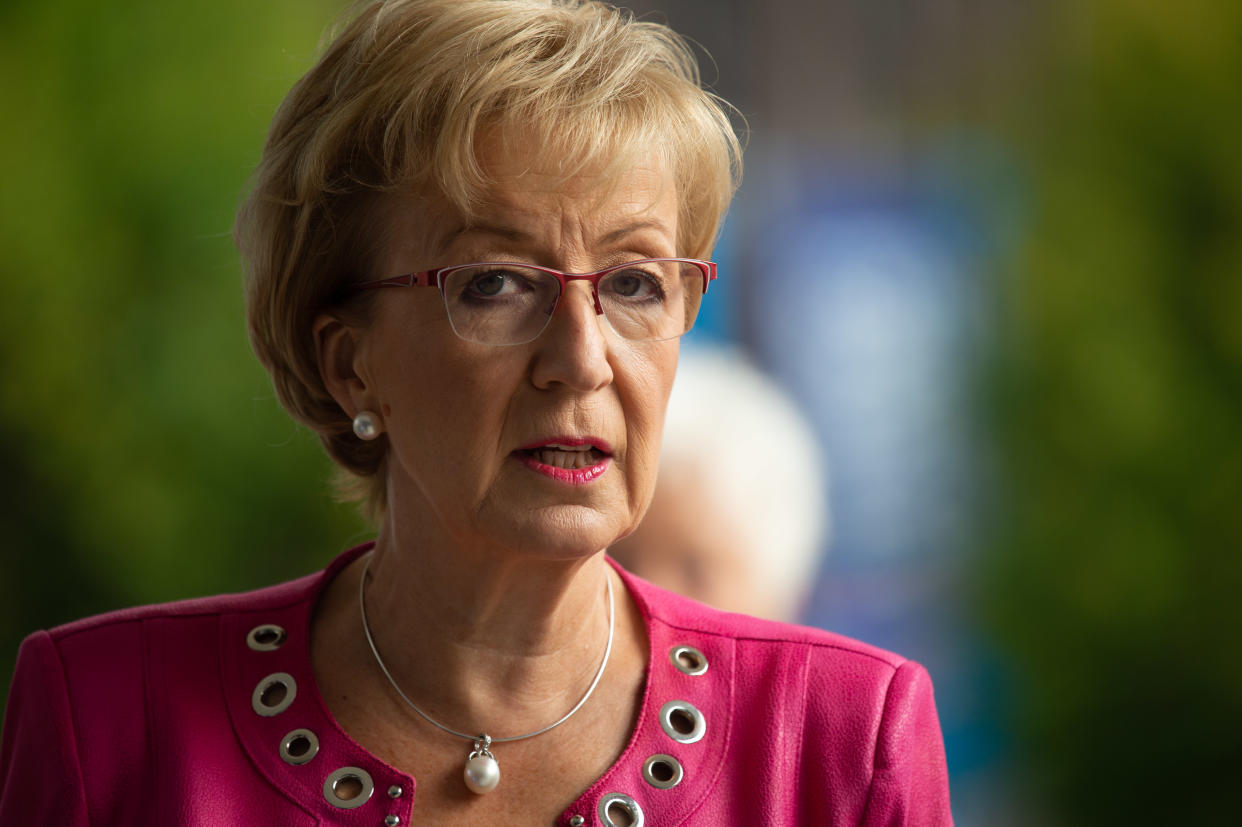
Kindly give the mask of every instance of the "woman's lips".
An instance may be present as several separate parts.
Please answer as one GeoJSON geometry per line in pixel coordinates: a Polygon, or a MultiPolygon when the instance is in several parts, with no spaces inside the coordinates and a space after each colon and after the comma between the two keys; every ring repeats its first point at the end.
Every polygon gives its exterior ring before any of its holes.
{"type": "Polygon", "coordinates": [[[553,479],[572,484],[582,484],[589,483],[603,474],[611,463],[611,455],[606,442],[590,438],[558,438],[553,440],[543,440],[523,447],[514,452],[513,456],[531,470],[553,479]]]}

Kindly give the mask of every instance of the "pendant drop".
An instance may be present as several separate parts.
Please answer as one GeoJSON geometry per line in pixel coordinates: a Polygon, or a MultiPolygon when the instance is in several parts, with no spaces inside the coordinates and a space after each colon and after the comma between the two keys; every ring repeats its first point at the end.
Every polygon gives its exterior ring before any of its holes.
{"type": "Polygon", "coordinates": [[[474,747],[465,764],[463,775],[466,786],[475,794],[482,795],[490,792],[495,789],[500,780],[500,772],[498,763],[490,751],[491,738],[485,734],[474,742],[474,747]]]}

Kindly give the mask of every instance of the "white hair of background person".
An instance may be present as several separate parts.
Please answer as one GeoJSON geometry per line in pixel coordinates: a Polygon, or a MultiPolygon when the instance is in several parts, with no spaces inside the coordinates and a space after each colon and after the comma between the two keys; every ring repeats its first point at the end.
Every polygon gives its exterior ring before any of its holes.
{"type": "Polygon", "coordinates": [[[810,592],[829,534],[827,475],[818,440],[809,423],[790,396],[737,349],[684,345],[668,408],[661,457],[661,475],[692,467],[708,501],[719,507],[713,515],[732,515],[731,529],[742,533],[736,546],[744,550],[755,587],[771,597],[764,602],[777,608],[768,613],[780,619],[794,619],[801,611],[810,592]]]}

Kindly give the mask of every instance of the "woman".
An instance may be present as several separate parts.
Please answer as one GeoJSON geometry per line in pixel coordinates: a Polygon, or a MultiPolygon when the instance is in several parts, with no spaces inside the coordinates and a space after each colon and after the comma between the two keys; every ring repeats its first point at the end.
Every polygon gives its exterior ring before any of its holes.
{"type": "Polygon", "coordinates": [[[699,87],[692,57],[674,34],[590,1],[396,0],[365,6],[294,89],[277,114],[251,196],[238,215],[238,240],[249,267],[249,320],[254,345],[291,414],[317,431],[380,526],[376,541],[347,552],[322,573],[258,592],[120,612],[33,635],[23,644],[5,723],[0,824],[566,824],[949,823],[943,755],[929,681],[917,664],[826,633],[717,613],[654,588],[611,565],[603,550],[637,526],[652,494],[665,404],[674,378],[679,338],[690,326],[716,268],[705,262],[736,180],[739,150],[722,107],[699,87]]]}

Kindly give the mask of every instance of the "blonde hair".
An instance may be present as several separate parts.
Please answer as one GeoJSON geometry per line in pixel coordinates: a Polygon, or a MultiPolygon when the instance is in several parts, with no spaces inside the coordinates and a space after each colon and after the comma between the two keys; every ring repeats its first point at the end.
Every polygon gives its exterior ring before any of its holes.
{"type": "Polygon", "coordinates": [[[349,293],[348,284],[391,275],[374,271],[382,245],[384,196],[396,192],[439,193],[468,217],[491,184],[476,151],[485,134],[520,138],[534,162],[556,163],[567,179],[583,169],[602,170],[605,180],[656,151],[669,169],[679,197],[679,255],[708,257],[741,173],[741,150],[724,102],[702,88],[694,54],[675,32],[593,0],[383,0],[360,5],[276,112],[250,194],[237,215],[234,235],[247,267],[247,313],[251,343],[273,380],[278,398],[293,417],[318,433],[327,451],[355,482],[344,492],[377,519],[385,509],[387,440],[364,442],[352,436],[350,421],[322,382],[311,324],[326,309],[365,323],[368,297],[349,293]]]}

